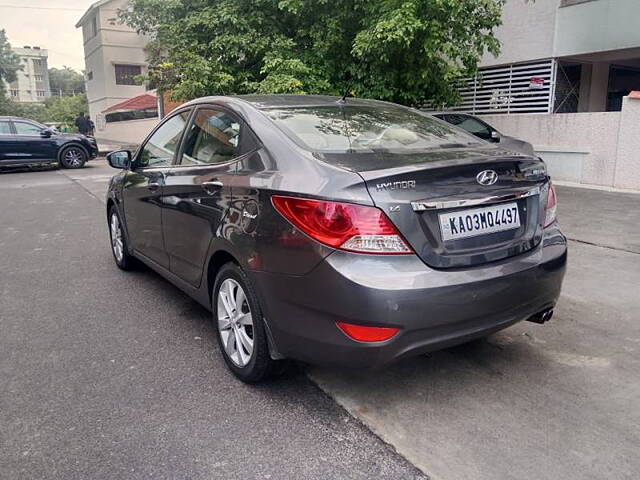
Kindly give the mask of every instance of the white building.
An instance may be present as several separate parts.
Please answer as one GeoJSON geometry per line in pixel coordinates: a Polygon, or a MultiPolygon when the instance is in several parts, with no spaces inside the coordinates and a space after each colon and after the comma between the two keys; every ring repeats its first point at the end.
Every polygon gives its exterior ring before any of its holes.
{"type": "Polygon", "coordinates": [[[82,28],[84,42],[86,86],[89,109],[89,114],[96,124],[97,129],[96,137],[112,140],[128,142],[143,136],[147,129],[147,124],[157,121],[157,111],[154,116],[147,110],[136,116],[126,118],[121,115],[108,116],[106,112],[114,106],[146,92],[145,86],[140,82],[138,77],[145,74],[147,70],[146,54],[144,50],[147,40],[125,25],[121,24],[118,19],[118,10],[126,6],[127,0],[100,0],[93,4],[76,24],[76,28],[82,28]],[[124,128],[116,123],[130,123],[142,121],[141,125],[124,128]],[[121,138],[120,131],[128,132],[130,138],[121,138]]]}
{"type": "Polygon", "coordinates": [[[51,95],[48,71],[48,51],[38,47],[34,47],[26,46],[23,48],[12,48],[13,52],[19,56],[22,69],[17,71],[17,77],[16,81],[9,83],[5,82],[5,87],[8,95],[13,101],[21,103],[43,103],[51,95]]]}
{"type": "Polygon", "coordinates": [[[632,90],[640,88],[640,29],[637,22],[640,17],[640,1],[636,0],[508,0],[503,10],[503,25],[497,29],[496,35],[502,44],[501,55],[496,58],[487,53],[481,63],[481,75],[463,91],[464,104],[459,108],[476,113],[522,113],[529,112],[560,113],[620,111],[623,97],[632,90]]]}
{"type": "Polygon", "coordinates": [[[503,25],[497,29],[496,35],[502,44],[501,54],[496,58],[488,54],[482,59],[480,75],[468,81],[462,90],[463,104],[453,109],[478,114],[504,133],[531,141],[538,152],[548,163],[555,178],[574,183],[640,190],[640,144],[632,146],[633,138],[624,132],[632,131],[626,123],[637,117],[640,101],[625,97],[632,91],[640,89],[640,0],[507,0],[503,13],[503,25]],[[630,158],[628,152],[636,152],[630,158]]]}

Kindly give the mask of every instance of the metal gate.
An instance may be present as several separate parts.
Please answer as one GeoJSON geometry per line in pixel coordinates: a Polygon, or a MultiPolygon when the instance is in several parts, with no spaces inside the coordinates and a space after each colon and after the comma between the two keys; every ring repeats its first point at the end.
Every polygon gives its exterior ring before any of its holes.
{"type": "Polygon", "coordinates": [[[447,110],[468,112],[475,114],[549,113],[553,112],[553,105],[556,70],[556,61],[552,59],[547,59],[534,62],[504,65],[495,67],[481,68],[476,77],[463,80],[460,85],[459,92],[462,98],[462,103],[447,110]]]}

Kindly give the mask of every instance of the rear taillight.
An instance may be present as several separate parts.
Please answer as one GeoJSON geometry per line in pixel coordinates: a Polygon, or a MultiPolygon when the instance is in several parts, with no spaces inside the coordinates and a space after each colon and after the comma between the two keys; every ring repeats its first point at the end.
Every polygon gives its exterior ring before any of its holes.
{"type": "Polygon", "coordinates": [[[388,340],[395,336],[399,332],[399,328],[365,326],[345,323],[343,322],[337,322],[337,326],[349,337],[354,340],[364,342],[379,342],[388,340]]]}
{"type": "Polygon", "coordinates": [[[359,253],[382,254],[407,254],[414,253],[385,214],[378,208],[347,203],[315,200],[301,198],[278,196],[272,196],[272,202],[277,211],[298,228],[312,238],[330,247],[359,253]]]}
{"type": "Polygon", "coordinates": [[[550,181],[549,186],[546,208],[546,214],[544,226],[546,227],[552,224],[556,220],[557,208],[557,199],[555,187],[550,181]]]}

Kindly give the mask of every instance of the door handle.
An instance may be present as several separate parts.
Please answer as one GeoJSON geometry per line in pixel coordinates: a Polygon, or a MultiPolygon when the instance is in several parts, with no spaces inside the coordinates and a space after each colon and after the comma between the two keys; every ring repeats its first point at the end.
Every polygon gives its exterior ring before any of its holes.
{"type": "Polygon", "coordinates": [[[212,195],[217,191],[221,189],[224,185],[223,182],[219,181],[209,181],[207,182],[203,182],[202,185],[203,189],[209,194],[212,195]]]}
{"type": "Polygon", "coordinates": [[[148,189],[152,191],[156,191],[160,189],[161,185],[160,184],[156,182],[153,182],[148,184],[148,189]]]}

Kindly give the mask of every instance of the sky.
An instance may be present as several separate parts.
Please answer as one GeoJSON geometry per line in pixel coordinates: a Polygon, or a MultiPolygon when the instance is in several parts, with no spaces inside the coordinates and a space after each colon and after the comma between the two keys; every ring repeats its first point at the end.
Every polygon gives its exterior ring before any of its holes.
{"type": "Polygon", "coordinates": [[[10,43],[13,47],[32,46],[39,46],[49,51],[49,67],[59,68],[65,65],[80,71],[84,69],[84,56],[81,29],[76,29],[75,25],[88,8],[95,0],[0,0],[0,29],[5,29],[10,43]]]}

